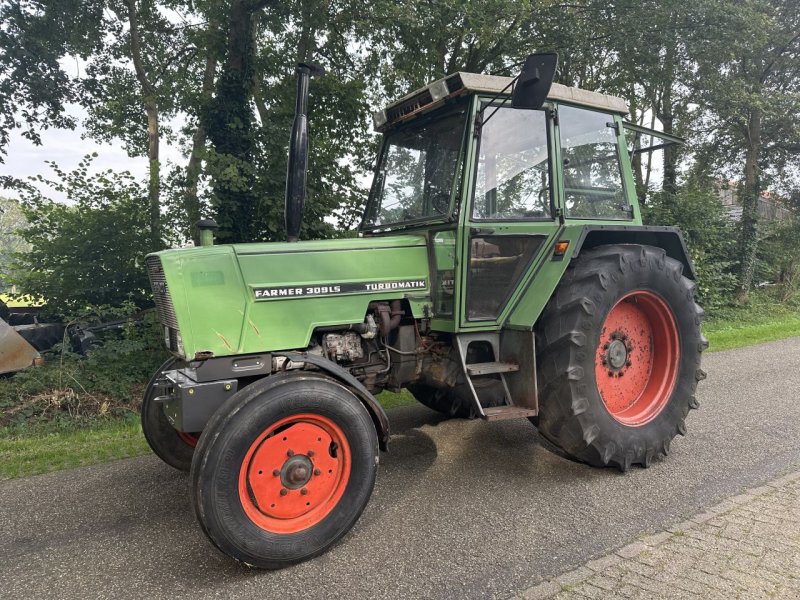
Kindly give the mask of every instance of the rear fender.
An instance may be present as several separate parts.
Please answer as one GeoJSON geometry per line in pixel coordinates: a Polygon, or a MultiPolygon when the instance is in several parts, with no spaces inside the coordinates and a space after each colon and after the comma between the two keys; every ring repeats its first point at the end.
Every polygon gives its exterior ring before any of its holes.
{"type": "Polygon", "coordinates": [[[600,246],[616,244],[634,244],[647,245],[664,249],[667,255],[681,263],[684,267],[683,275],[692,280],[697,279],[682,234],[677,227],[653,226],[586,226],[579,237],[572,258],[578,257],[581,251],[586,250],[600,246]]]}

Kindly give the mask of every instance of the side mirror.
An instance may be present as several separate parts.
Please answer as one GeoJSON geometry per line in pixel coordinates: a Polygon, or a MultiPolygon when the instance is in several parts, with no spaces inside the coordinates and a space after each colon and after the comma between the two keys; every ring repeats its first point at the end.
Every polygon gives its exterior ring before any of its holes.
{"type": "Polygon", "coordinates": [[[558,53],[550,53],[532,54],[527,57],[512,93],[511,104],[513,108],[528,109],[539,109],[544,103],[551,88],[558,62],[558,53]]]}

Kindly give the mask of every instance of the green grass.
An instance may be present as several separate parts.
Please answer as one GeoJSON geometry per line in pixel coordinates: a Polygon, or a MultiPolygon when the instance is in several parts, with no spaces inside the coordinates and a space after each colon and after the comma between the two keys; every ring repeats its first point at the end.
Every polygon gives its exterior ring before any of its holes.
{"type": "Polygon", "coordinates": [[[376,397],[382,406],[386,409],[416,404],[416,400],[407,389],[403,389],[400,393],[396,393],[388,391],[383,392],[376,397]]]}
{"type": "Polygon", "coordinates": [[[779,303],[765,294],[754,294],[749,306],[723,309],[703,325],[703,331],[709,341],[709,351],[719,351],[748,346],[800,335],[800,306],[794,303],[779,303]]]}
{"type": "Polygon", "coordinates": [[[0,430],[0,480],[27,476],[147,454],[149,448],[142,434],[138,419],[131,418],[100,421],[89,427],[74,429],[45,428],[22,433],[0,430]]]}
{"type": "MultiPolygon", "coordinates": [[[[64,469],[95,464],[117,459],[132,457],[148,454],[150,450],[142,434],[139,421],[135,418],[102,420],[90,426],[78,428],[49,426],[30,428],[0,428],[0,480],[29,476],[64,469]]],[[[417,401],[405,390],[400,393],[384,392],[377,397],[386,409],[412,404],[417,401]]]]}

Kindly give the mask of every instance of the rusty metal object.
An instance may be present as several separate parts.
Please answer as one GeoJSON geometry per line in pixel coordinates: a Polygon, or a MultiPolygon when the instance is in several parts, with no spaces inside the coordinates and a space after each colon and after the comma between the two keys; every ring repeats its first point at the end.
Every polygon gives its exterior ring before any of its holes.
{"type": "Polygon", "coordinates": [[[38,352],[8,324],[4,320],[0,319],[0,374],[11,373],[25,369],[31,366],[41,358],[38,352]]]}
{"type": "Polygon", "coordinates": [[[402,309],[401,301],[395,300],[390,303],[386,302],[371,302],[368,306],[368,310],[376,313],[379,318],[379,325],[381,336],[387,336],[393,330],[399,326],[401,320],[405,313],[402,309]]]}

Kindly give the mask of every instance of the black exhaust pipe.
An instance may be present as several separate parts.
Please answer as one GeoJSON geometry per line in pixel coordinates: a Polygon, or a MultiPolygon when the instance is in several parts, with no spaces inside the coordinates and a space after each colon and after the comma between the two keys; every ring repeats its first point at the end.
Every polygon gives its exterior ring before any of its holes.
{"type": "Polygon", "coordinates": [[[297,77],[297,91],[295,115],[290,141],[287,172],[285,211],[285,223],[288,242],[297,242],[302,221],[306,191],[306,184],[308,157],[308,146],[307,109],[310,77],[323,74],[325,69],[317,65],[310,63],[301,63],[296,67],[297,77]]]}

